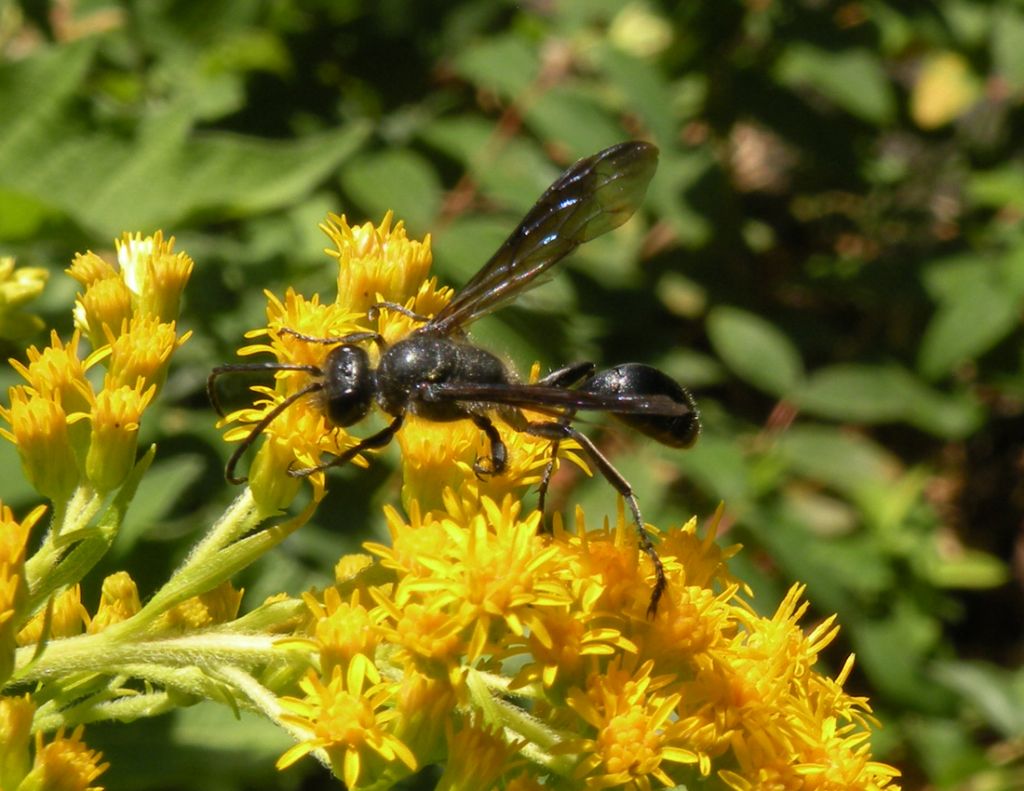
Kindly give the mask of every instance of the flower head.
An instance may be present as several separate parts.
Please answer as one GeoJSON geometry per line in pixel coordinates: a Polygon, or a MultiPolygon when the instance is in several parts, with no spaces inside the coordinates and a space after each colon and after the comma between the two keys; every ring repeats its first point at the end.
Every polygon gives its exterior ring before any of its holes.
{"type": "Polygon", "coordinates": [[[26,549],[31,528],[41,517],[45,511],[45,506],[38,506],[22,521],[17,521],[9,507],[0,504],[0,683],[6,680],[12,671],[17,632],[20,626],[28,596],[28,586],[24,567],[26,549]]]}
{"type": "Polygon", "coordinates": [[[102,791],[101,787],[91,784],[110,766],[102,761],[102,754],[89,748],[82,740],[83,729],[80,725],[70,736],[66,736],[63,727],[50,742],[45,742],[42,732],[36,733],[36,749],[33,767],[18,788],[27,791],[93,791],[102,791]]]}
{"type": "Polygon", "coordinates": [[[44,322],[40,317],[24,310],[24,306],[38,297],[42,292],[48,280],[49,274],[47,270],[37,267],[24,267],[16,268],[14,258],[9,256],[0,256],[0,337],[15,339],[32,335],[42,329],[44,322]]]}
{"type": "Polygon", "coordinates": [[[401,762],[410,771],[417,769],[416,758],[400,740],[388,732],[385,724],[394,717],[394,711],[384,706],[393,693],[390,684],[378,683],[367,686],[366,663],[352,662],[346,674],[337,665],[325,683],[312,671],[301,684],[304,698],[283,698],[280,702],[287,713],[281,716],[283,720],[304,736],[300,742],[280,757],[278,768],[287,767],[304,755],[314,751],[322,751],[338,777],[342,778],[349,788],[358,789],[361,777],[374,776],[369,770],[385,763],[401,762]]]}

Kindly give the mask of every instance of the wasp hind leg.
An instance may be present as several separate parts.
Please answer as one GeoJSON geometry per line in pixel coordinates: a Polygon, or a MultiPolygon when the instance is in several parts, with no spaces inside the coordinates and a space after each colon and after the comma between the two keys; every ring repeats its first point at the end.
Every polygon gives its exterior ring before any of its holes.
{"type": "Polygon", "coordinates": [[[565,423],[557,422],[528,422],[523,429],[526,433],[556,442],[568,439],[576,441],[584,454],[612,487],[623,497],[630,509],[635,525],[641,550],[650,558],[654,569],[655,579],[647,612],[649,618],[656,613],[657,607],[667,585],[667,580],[662,562],[655,549],[646,531],[637,499],[630,484],[591,440],[572,426],[565,423]]]}

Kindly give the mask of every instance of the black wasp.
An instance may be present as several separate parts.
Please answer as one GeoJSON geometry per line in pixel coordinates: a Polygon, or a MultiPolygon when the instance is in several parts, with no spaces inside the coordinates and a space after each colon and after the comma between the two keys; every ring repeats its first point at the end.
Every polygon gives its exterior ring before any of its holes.
{"type": "Polygon", "coordinates": [[[629,363],[598,372],[593,363],[579,363],[559,369],[533,384],[522,384],[498,357],[466,340],[466,329],[474,321],[542,281],[541,276],[581,244],[621,225],[631,217],[641,202],[657,165],[658,148],[643,142],[625,142],[572,164],[545,192],[495,254],[456,296],[432,318],[416,316],[401,306],[388,304],[373,307],[399,310],[425,322],[405,338],[389,346],[381,335],[371,330],[334,338],[317,338],[282,330],[305,341],[332,345],[322,366],[270,362],[220,365],[211,372],[207,385],[213,405],[221,412],[214,391],[215,380],[223,374],[244,371],[300,370],[311,374],[312,381],[268,412],[236,449],[227,463],[226,478],[237,485],[247,479],[235,476],[235,467],[249,446],[281,412],[303,396],[319,391],[330,423],[345,428],[363,420],[375,403],[392,418],[388,426],[317,467],[290,470],[291,475],[300,477],[351,461],[360,453],[388,445],[409,412],[433,421],[472,420],[489,440],[490,456],[476,462],[478,475],[500,475],[507,466],[507,450],[491,418],[496,415],[515,430],[552,441],[555,450],[540,487],[541,510],[559,442],[574,439],[588,459],[629,505],[643,551],[651,558],[656,575],[648,612],[653,613],[666,585],[663,566],[649,538],[632,487],[597,447],[571,424],[578,410],[605,411],[634,429],[670,447],[690,447],[700,431],[698,408],[689,392],[662,371],[643,364],[629,363]],[[380,350],[378,368],[373,369],[364,344],[374,343],[380,350]],[[532,420],[523,415],[522,409],[550,414],[554,420],[532,420]]]}

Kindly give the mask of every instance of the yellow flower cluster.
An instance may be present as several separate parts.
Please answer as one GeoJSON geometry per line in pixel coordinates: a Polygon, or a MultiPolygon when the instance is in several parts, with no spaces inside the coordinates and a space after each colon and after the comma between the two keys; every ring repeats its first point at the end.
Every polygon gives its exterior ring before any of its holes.
{"type": "MultiPolygon", "coordinates": [[[[83,286],[74,311],[76,328],[67,344],[53,331],[48,347],[28,349],[25,361],[10,361],[26,383],[9,388],[10,406],[0,410],[10,428],[0,434],[15,444],[27,479],[41,495],[53,501],[51,525],[34,555],[26,560],[27,534],[46,509],[41,505],[19,523],[8,507],[0,505],[0,683],[7,682],[14,670],[17,646],[37,646],[40,651],[53,641],[103,630],[140,610],[139,595],[127,574],[114,575],[104,583],[103,600],[94,619],[81,604],[79,579],[109,546],[117,530],[96,529],[94,521],[111,493],[121,488],[135,467],[140,418],[164,380],[172,352],[188,338],[178,336],[175,325],[181,294],[193,267],[190,257],[173,251],[173,238],[165,241],[160,233],[150,237],[125,235],[117,244],[117,266],[92,253],[77,256],[67,272],[83,286]],[[87,374],[95,365],[106,369],[100,386],[87,374]],[[83,355],[83,334],[94,350],[83,355]]],[[[44,742],[43,729],[35,730],[34,757],[30,762],[30,741],[35,703],[27,697],[0,697],[0,788],[21,791],[56,788],[81,791],[97,788],[91,784],[106,767],[99,754],[83,744],[81,725],[68,736],[61,725],[50,742],[44,742]]],[[[11,268],[3,260],[0,264],[0,301],[16,304],[11,268]]],[[[22,272],[22,296],[28,285],[22,272]]]]}
{"type": "MultiPolygon", "coordinates": [[[[303,635],[316,660],[294,696],[281,699],[280,719],[299,740],[278,762],[284,768],[307,753],[315,755],[352,789],[385,788],[424,765],[443,764],[443,788],[578,789],[726,786],[735,789],[893,789],[894,768],[872,761],[867,741],[873,722],[867,702],[842,691],[851,663],[833,680],[815,670],[819,656],[838,631],[830,619],[806,633],[798,625],[807,608],[796,586],[770,618],[756,614],[725,563],[739,548],[721,549],[715,542],[715,519],[699,538],[695,521],[664,531],[659,546],[669,585],[654,617],[647,613],[654,573],[620,507],[615,524],[589,525],[579,509],[571,532],[555,517],[552,532],[519,501],[549,461],[550,444],[501,429],[511,459],[508,473],[480,480],[472,464],[487,448],[469,421],[441,424],[410,418],[400,431],[405,516],[389,506],[385,512],[392,543],[366,545],[372,556],[346,556],[337,565],[335,586],[305,595],[310,620],[303,635]]],[[[241,351],[271,353],[279,362],[321,365],[326,348],[281,329],[325,339],[372,329],[390,340],[408,332],[416,319],[384,309],[371,323],[366,310],[378,301],[396,302],[418,315],[433,315],[449,296],[426,278],[430,242],[412,243],[388,215],[380,226],[351,226],[335,216],[326,227],[341,267],[338,301],[327,305],[290,293],[269,303],[266,341],[241,351]]],[[[319,403],[300,399],[271,422],[249,478],[254,497],[266,507],[282,508],[295,491],[288,466],[312,466],[358,441],[345,431],[327,426],[319,403]]],[[[228,422],[255,423],[307,384],[309,373],[283,370],[255,408],[229,415],[228,422]]],[[[227,438],[244,439],[252,426],[235,426],[227,438]]],[[[324,479],[313,475],[314,500],[323,494],[324,479]]],[[[295,636],[282,640],[281,649],[295,650],[295,636]]]]}
{"type": "MultiPolygon", "coordinates": [[[[292,735],[296,743],[278,759],[282,769],[311,754],[353,789],[385,789],[428,764],[444,766],[439,788],[518,791],[661,787],[894,791],[896,770],[871,759],[868,737],[875,724],[866,701],[843,691],[853,660],[831,679],[815,667],[838,630],[830,618],[805,632],[803,588],[794,587],[771,617],[758,614],[726,564],[737,550],[716,544],[717,515],[698,536],[696,520],[662,530],[658,546],[668,585],[655,614],[648,613],[654,570],[620,504],[616,518],[596,524],[577,508],[569,530],[556,513],[548,526],[529,495],[553,459],[551,443],[498,425],[510,462],[502,475],[480,475],[476,462],[490,453],[489,442],[472,422],[434,423],[409,415],[395,439],[402,452],[403,510],[388,506],[383,513],[391,540],[337,561],[334,584],[297,599],[278,594],[239,618],[241,595],[229,577],[271,550],[307,519],[324,494],[324,472],[309,475],[313,497],[300,514],[275,522],[267,517],[289,506],[302,484],[288,470],[318,466],[374,430],[358,424],[351,433],[328,423],[315,381],[336,338],[362,332],[371,358],[445,305],[452,294],[429,279],[430,240],[415,241],[388,215],[380,225],[353,226],[333,215],[324,226],[339,264],[338,299],[268,294],[267,324],[240,354],[270,354],[277,368],[272,386],[255,387],[256,404],[226,417],[227,437],[247,448],[257,425],[262,436],[248,471],[249,484],[158,590],[143,599],[127,571],[107,576],[93,614],[82,604],[80,581],[111,545],[124,511],[111,503],[129,498],[150,456],[135,462],[138,418],[165,378],[169,356],[180,343],[174,321],[192,262],[159,236],[123,238],[116,267],[91,253],[78,257],[69,271],[83,287],[75,309],[76,332],[66,345],[58,337],[14,366],[27,383],[11,388],[11,406],[2,412],[31,482],[54,502],[51,526],[35,553],[26,558],[30,531],[44,513],[41,506],[20,520],[0,504],[0,685],[0,789],[89,791],[106,765],[82,740],[78,679],[93,689],[89,712],[125,720],[171,710],[184,700],[211,699],[260,712],[292,735]],[[84,358],[77,350],[84,336],[96,350],[84,358]],[[102,387],[87,372],[103,365],[102,387]]],[[[581,464],[573,443],[563,442],[557,460],[581,464]]]]}
{"type": "Polygon", "coordinates": [[[10,407],[0,409],[0,415],[11,427],[0,434],[16,444],[25,474],[34,487],[61,511],[77,487],[84,485],[101,494],[120,487],[134,466],[140,417],[163,382],[171,354],[189,335],[178,337],[175,326],[180,297],[194,264],[187,255],[173,253],[174,238],[165,241],[160,233],[152,237],[125,235],[117,244],[118,267],[91,253],[77,256],[67,272],[83,286],[75,307],[76,330],[67,345],[53,331],[49,347],[28,349],[27,364],[12,359],[12,364],[27,383],[10,388],[10,407]],[[97,391],[85,372],[97,363],[107,368],[101,388],[97,391]],[[86,357],[79,356],[83,332],[95,350],[86,357]]]}
{"type": "Polygon", "coordinates": [[[50,742],[44,741],[43,735],[37,732],[34,741],[34,759],[29,763],[30,728],[35,708],[29,695],[18,697],[0,697],[0,788],[18,791],[102,791],[102,787],[91,784],[109,767],[98,752],[89,748],[81,739],[83,729],[79,726],[68,737],[61,728],[50,742]]]}

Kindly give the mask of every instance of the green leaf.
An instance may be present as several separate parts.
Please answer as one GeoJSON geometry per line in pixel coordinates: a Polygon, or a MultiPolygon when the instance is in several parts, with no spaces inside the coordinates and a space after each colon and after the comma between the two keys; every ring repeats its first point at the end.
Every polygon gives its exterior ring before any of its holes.
{"type": "Polygon", "coordinates": [[[364,154],[347,165],[342,172],[341,181],[346,192],[362,210],[363,215],[377,222],[389,208],[394,211],[396,220],[403,220],[414,235],[421,235],[429,231],[439,210],[442,194],[442,186],[431,165],[420,155],[410,150],[391,150],[378,153],[364,154]]]}
{"type": "Polygon", "coordinates": [[[937,587],[980,590],[997,587],[1006,583],[1010,576],[1005,562],[987,553],[975,550],[966,549],[951,555],[929,555],[925,557],[924,573],[937,587]]]}
{"type": "Polygon", "coordinates": [[[192,487],[206,469],[206,463],[200,455],[192,454],[177,456],[168,461],[155,464],[140,481],[137,492],[126,514],[111,551],[111,557],[116,558],[122,557],[132,550],[148,529],[159,523],[174,507],[188,488],[192,487]]]}
{"type": "Polygon", "coordinates": [[[77,44],[38,50],[34,56],[18,61],[0,63],[0,101],[3,129],[0,139],[0,183],[12,184],[11,175],[29,170],[70,135],[76,127],[72,118],[64,112],[64,106],[79,88],[92,61],[95,39],[87,39],[77,44]]]}
{"type": "Polygon", "coordinates": [[[949,373],[959,364],[976,359],[1009,334],[1019,323],[1020,297],[993,276],[993,266],[989,266],[975,277],[963,282],[960,288],[950,293],[948,299],[940,304],[925,330],[918,353],[918,368],[924,376],[934,379],[949,373]]]}
{"type": "Polygon", "coordinates": [[[759,389],[781,398],[790,396],[803,377],[803,367],[798,350],[782,332],[758,315],[732,307],[719,307],[712,310],[707,319],[708,337],[717,354],[736,375],[759,389]]]}
{"type": "Polygon", "coordinates": [[[604,71],[623,97],[623,102],[642,118],[655,141],[669,141],[673,139],[681,119],[673,111],[673,95],[663,72],[651,61],[632,56],[613,46],[603,46],[597,53],[604,71]]]}
{"type": "Polygon", "coordinates": [[[497,93],[506,100],[513,100],[529,88],[539,74],[540,64],[535,50],[526,43],[530,40],[523,36],[510,34],[490,37],[477,44],[464,49],[454,60],[455,69],[466,79],[480,87],[497,93]]]}
{"type": "Polygon", "coordinates": [[[899,470],[897,461],[881,447],[864,437],[843,431],[836,427],[804,424],[797,424],[776,439],[775,448],[790,468],[802,476],[850,494],[892,479],[899,470]]]}
{"type": "Polygon", "coordinates": [[[1024,672],[1020,668],[1010,671],[980,662],[938,661],[933,668],[933,672],[940,682],[959,693],[967,705],[981,712],[987,722],[1007,739],[1020,739],[1024,734],[1024,672]]]}
{"type": "Polygon", "coordinates": [[[706,244],[714,232],[706,210],[694,206],[690,193],[708,173],[718,167],[707,149],[695,149],[684,152],[664,146],[661,152],[658,171],[649,187],[646,204],[655,215],[668,224],[682,245],[696,247],[706,244]]]}
{"type": "Polygon", "coordinates": [[[1024,15],[1019,7],[1003,4],[997,13],[992,30],[992,54],[995,70],[994,76],[1005,83],[1005,89],[1011,92],[1020,91],[1024,86],[1024,15]]]}
{"type": "Polygon", "coordinates": [[[68,216],[102,237],[115,237],[125,230],[149,230],[182,224],[188,216],[203,212],[231,216],[242,216],[288,206],[335,170],[340,162],[349,157],[367,136],[368,126],[357,124],[295,142],[280,142],[224,133],[209,133],[189,141],[178,120],[149,124],[142,138],[132,143],[103,133],[66,138],[59,146],[41,151],[31,161],[9,161],[0,153],[0,177],[13,187],[63,209],[68,216]]]}
{"type": "Polygon", "coordinates": [[[783,83],[795,87],[810,87],[833,102],[839,107],[864,121],[879,125],[889,124],[893,119],[896,111],[896,100],[888,78],[878,56],[867,49],[853,49],[829,51],[804,43],[792,43],[786,48],[776,64],[776,78],[783,83]]]}
{"type": "Polygon", "coordinates": [[[978,170],[966,175],[966,190],[970,203],[975,206],[991,208],[1000,211],[1012,210],[1018,212],[1024,211],[1024,165],[1011,162],[1002,162],[999,166],[989,170],[978,170]]]}
{"type": "Polygon", "coordinates": [[[830,365],[811,374],[797,397],[797,402],[803,410],[822,417],[862,423],[906,422],[941,436],[963,437],[975,429],[983,417],[978,405],[964,396],[945,396],[934,391],[907,371],[895,365],[880,366],[860,364],[830,365]]]}
{"type": "Polygon", "coordinates": [[[540,138],[564,144],[571,153],[571,159],[583,158],[629,137],[606,105],[596,97],[573,87],[556,87],[545,92],[529,105],[526,112],[526,120],[540,138]]]}

